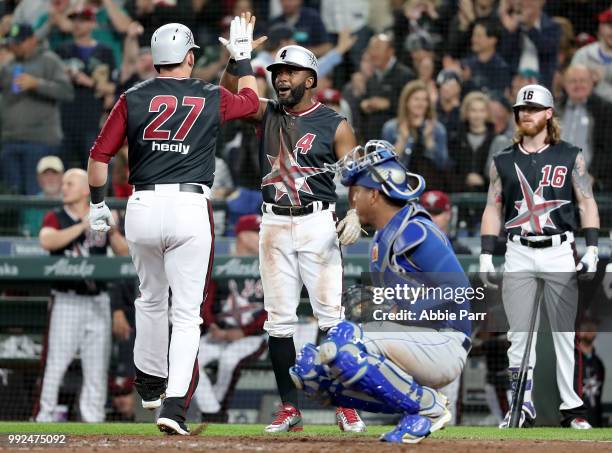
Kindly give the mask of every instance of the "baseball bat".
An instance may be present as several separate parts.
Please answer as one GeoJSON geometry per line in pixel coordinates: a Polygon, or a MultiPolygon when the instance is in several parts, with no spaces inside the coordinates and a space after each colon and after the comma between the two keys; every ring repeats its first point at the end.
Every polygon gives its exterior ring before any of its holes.
{"type": "Polygon", "coordinates": [[[538,282],[538,286],[535,300],[533,310],[530,317],[529,331],[524,353],[521,363],[517,385],[512,397],[511,408],[511,415],[509,423],[509,428],[518,428],[524,399],[524,395],[528,379],[529,365],[529,361],[532,342],[535,331],[535,326],[539,308],[542,290],[542,282],[538,282]]]}

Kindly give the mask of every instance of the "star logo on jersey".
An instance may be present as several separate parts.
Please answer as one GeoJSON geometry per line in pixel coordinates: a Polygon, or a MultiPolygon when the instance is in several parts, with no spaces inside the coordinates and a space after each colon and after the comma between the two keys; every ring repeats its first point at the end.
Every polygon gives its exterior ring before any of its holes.
{"type": "Polygon", "coordinates": [[[251,300],[239,291],[238,286],[235,280],[229,280],[229,296],[222,302],[222,312],[217,316],[221,319],[228,325],[238,327],[247,325],[253,321],[255,312],[263,310],[263,303],[261,302],[251,300]]]}
{"type": "Polygon", "coordinates": [[[297,158],[297,150],[289,151],[284,141],[281,128],[280,133],[280,139],[279,152],[277,156],[266,155],[271,166],[271,171],[262,178],[262,187],[273,185],[275,188],[275,201],[277,202],[285,196],[287,196],[292,206],[301,206],[299,192],[313,194],[313,193],[307,181],[309,177],[326,172],[326,169],[314,167],[304,167],[299,164],[297,158]]]}
{"type": "Polygon", "coordinates": [[[519,214],[504,225],[508,229],[520,226],[523,233],[530,233],[543,234],[543,227],[556,228],[550,217],[551,212],[570,202],[567,200],[547,200],[542,196],[544,187],[540,184],[534,193],[524,175],[516,163],[515,168],[520,184],[523,200],[514,203],[519,214]]]}

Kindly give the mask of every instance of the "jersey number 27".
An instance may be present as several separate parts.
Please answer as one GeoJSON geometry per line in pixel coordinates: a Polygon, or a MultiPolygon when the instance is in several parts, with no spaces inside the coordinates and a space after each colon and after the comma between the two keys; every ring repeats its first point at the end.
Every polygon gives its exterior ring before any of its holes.
{"type": "MultiPolygon", "coordinates": [[[[159,95],[152,98],[149,107],[149,113],[159,113],[149,123],[144,129],[143,136],[143,140],[169,140],[172,132],[171,130],[160,128],[177,112],[178,106],[178,100],[175,96],[167,95],[159,95]]],[[[187,136],[204,108],[206,98],[186,96],[182,100],[182,106],[190,109],[178,129],[172,137],[172,140],[183,141],[187,136]]]]}

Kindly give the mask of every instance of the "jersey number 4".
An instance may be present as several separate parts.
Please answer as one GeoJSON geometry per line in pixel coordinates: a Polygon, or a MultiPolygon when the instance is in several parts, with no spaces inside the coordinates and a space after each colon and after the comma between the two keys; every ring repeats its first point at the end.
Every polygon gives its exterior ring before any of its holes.
{"type": "Polygon", "coordinates": [[[312,144],[314,140],[316,137],[316,135],[311,133],[307,133],[301,138],[297,141],[295,148],[302,154],[307,154],[310,149],[312,148],[312,144]]]}
{"type": "Polygon", "coordinates": [[[551,165],[547,165],[542,168],[542,177],[540,182],[540,186],[551,186],[557,188],[563,187],[568,170],[566,166],[555,166],[553,170],[551,165]],[[552,181],[551,178],[551,173],[552,175],[552,181]]]}
{"type": "MultiPolygon", "coordinates": [[[[169,140],[172,132],[171,130],[160,128],[177,112],[178,106],[178,100],[175,96],[167,95],[159,95],[152,98],[149,107],[149,113],[158,113],[152,121],[144,128],[143,137],[144,140],[169,140]]],[[[204,108],[206,98],[186,96],[182,100],[182,106],[190,109],[178,129],[173,135],[172,140],[181,141],[185,139],[204,108]]]]}

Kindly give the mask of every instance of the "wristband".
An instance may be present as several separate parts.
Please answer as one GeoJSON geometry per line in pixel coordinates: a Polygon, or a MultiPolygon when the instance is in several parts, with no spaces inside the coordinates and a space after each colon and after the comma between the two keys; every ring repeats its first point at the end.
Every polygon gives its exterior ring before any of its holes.
{"type": "Polygon", "coordinates": [[[493,255],[496,247],[497,240],[497,236],[493,235],[482,235],[481,238],[481,254],[488,254],[493,255]]]}
{"type": "Polygon", "coordinates": [[[232,58],[230,58],[226,66],[225,71],[227,73],[230,75],[234,76],[238,76],[237,71],[237,61],[232,58]]]}
{"type": "Polygon", "coordinates": [[[584,235],[587,247],[589,246],[593,246],[597,247],[598,243],[598,237],[599,229],[597,228],[583,228],[584,235]]]}
{"type": "Polygon", "coordinates": [[[251,64],[251,63],[250,59],[246,58],[247,59],[243,59],[236,62],[236,74],[238,77],[253,76],[254,74],[251,64]]]}
{"type": "Polygon", "coordinates": [[[106,190],[106,185],[104,185],[96,187],[89,185],[91,201],[92,204],[98,204],[104,201],[105,194],[106,190]]]}

